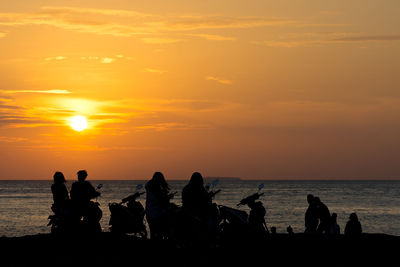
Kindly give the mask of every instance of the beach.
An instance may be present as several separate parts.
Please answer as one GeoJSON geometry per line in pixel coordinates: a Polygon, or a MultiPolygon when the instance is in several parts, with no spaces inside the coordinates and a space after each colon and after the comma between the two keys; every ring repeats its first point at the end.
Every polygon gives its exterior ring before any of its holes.
{"type": "Polygon", "coordinates": [[[174,266],[229,266],[233,260],[235,266],[333,266],[398,266],[397,251],[400,244],[400,237],[381,234],[363,234],[359,237],[350,238],[343,235],[337,236],[331,236],[296,234],[292,235],[284,234],[271,235],[263,240],[231,240],[216,247],[205,244],[198,244],[186,247],[179,247],[176,243],[169,241],[142,240],[132,236],[117,236],[110,233],[103,233],[97,236],[87,237],[57,237],[50,234],[46,234],[9,238],[4,237],[0,238],[1,259],[0,266],[159,266],[159,264],[174,266]]]}

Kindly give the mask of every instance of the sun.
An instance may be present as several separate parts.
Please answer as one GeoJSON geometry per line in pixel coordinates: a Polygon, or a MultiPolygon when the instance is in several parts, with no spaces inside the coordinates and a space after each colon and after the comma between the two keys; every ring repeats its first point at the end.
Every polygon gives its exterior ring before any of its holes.
{"type": "Polygon", "coordinates": [[[88,125],[86,118],[83,116],[75,116],[70,119],[70,123],[69,125],[76,131],[82,131],[86,129],[88,125]]]}

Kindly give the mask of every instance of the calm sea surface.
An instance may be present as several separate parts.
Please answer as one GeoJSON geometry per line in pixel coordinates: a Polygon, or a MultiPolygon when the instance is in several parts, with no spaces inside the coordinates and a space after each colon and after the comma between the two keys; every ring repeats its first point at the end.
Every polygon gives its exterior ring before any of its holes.
{"type": "MultiPolygon", "coordinates": [[[[257,186],[261,183],[265,184],[262,200],[267,210],[266,218],[268,226],[277,226],[277,232],[285,232],[288,225],[292,226],[295,232],[304,232],[304,216],[307,206],[306,196],[309,192],[319,197],[329,207],[330,211],[338,213],[338,221],[342,233],[350,212],[357,212],[364,232],[400,235],[400,181],[225,181],[221,179],[216,188],[223,191],[215,197],[215,203],[234,207],[244,197],[257,191],[257,186]]],[[[52,196],[50,188],[52,181],[0,181],[0,236],[20,236],[51,232],[47,226],[48,216],[51,212],[52,196]]],[[[136,185],[145,183],[143,181],[91,181],[93,185],[103,183],[102,194],[98,199],[103,211],[103,216],[101,223],[104,231],[108,231],[109,214],[108,203],[116,202],[134,192],[136,185]]],[[[180,205],[180,192],[187,181],[169,181],[173,191],[179,191],[173,201],[180,205]]],[[[144,206],[145,195],[143,195],[141,201],[144,206]]],[[[71,187],[71,182],[67,182],[67,187],[71,187]]],[[[248,211],[245,206],[240,209],[248,211]]]]}

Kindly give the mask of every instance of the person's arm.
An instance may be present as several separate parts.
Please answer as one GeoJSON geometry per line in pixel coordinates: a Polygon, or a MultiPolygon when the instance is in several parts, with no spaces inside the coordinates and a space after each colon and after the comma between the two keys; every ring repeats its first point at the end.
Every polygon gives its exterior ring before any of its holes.
{"type": "Polygon", "coordinates": [[[101,195],[100,192],[96,191],[92,184],[90,183],[88,183],[89,187],[89,195],[90,199],[92,199],[97,197],[101,195]]]}

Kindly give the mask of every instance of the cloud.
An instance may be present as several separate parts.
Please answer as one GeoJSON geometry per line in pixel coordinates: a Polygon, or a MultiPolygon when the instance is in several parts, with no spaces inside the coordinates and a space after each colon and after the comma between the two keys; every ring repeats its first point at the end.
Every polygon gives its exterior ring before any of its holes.
{"type": "Polygon", "coordinates": [[[312,47],[336,44],[343,44],[362,43],[383,42],[387,42],[400,41],[400,35],[359,35],[355,36],[350,33],[336,32],[331,32],[327,33],[305,33],[288,35],[286,39],[285,36],[275,40],[267,40],[260,42],[253,42],[256,44],[260,44],[265,45],[271,47],[279,47],[290,48],[306,46],[312,47]]]}
{"type": "Polygon", "coordinates": [[[53,90],[9,90],[3,91],[3,92],[11,94],[20,93],[31,93],[48,94],[70,94],[73,92],[63,89],[55,89],[53,90]]]}
{"type": "Polygon", "coordinates": [[[190,36],[192,36],[202,38],[207,40],[220,41],[234,41],[238,39],[235,37],[228,37],[219,35],[203,34],[190,34],[190,36]]]}
{"type": "Polygon", "coordinates": [[[166,73],[166,71],[152,68],[146,68],[143,70],[144,72],[153,73],[162,74],[166,73]]]}
{"type": "Polygon", "coordinates": [[[165,122],[167,123],[162,123],[150,124],[141,126],[137,126],[136,129],[141,130],[153,130],[158,131],[177,130],[193,130],[204,129],[208,129],[212,128],[211,126],[203,124],[198,124],[200,125],[182,123],[172,122],[165,122]]]}
{"type": "Polygon", "coordinates": [[[0,136],[0,142],[14,143],[15,142],[27,141],[28,140],[27,138],[19,137],[2,136],[0,136]]]}
{"type": "Polygon", "coordinates": [[[78,14],[83,15],[92,14],[96,14],[112,16],[133,17],[152,17],[155,15],[150,14],[133,11],[126,10],[110,9],[85,8],[69,7],[62,7],[46,6],[41,8],[43,13],[48,14],[58,14],[56,15],[65,14],[63,15],[70,14],[78,14]]]}
{"type": "Polygon", "coordinates": [[[101,63],[104,64],[109,64],[114,62],[116,60],[113,58],[105,57],[101,59],[101,63]]]}
{"type": "Polygon", "coordinates": [[[170,44],[180,42],[184,40],[180,39],[169,38],[151,37],[147,37],[145,38],[141,38],[141,39],[144,43],[153,44],[170,44]]]}
{"type": "Polygon", "coordinates": [[[212,76],[208,76],[204,79],[208,80],[215,81],[222,84],[229,85],[233,84],[233,81],[232,80],[224,79],[218,77],[212,76]]]}
{"type": "Polygon", "coordinates": [[[123,37],[133,37],[138,36],[143,42],[153,44],[167,44],[176,43],[182,41],[181,36],[188,37],[185,33],[190,32],[194,32],[192,36],[196,36],[207,40],[220,41],[237,40],[233,37],[227,37],[217,34],[208,34],[203,32],[196,34],[194,31],[212,29],[244,29],[262,27],[294,26],[305,22],[302,21],[283,18],[248,16],[202,15],[162,15],[138,12],[131,10],[104,9],[69,7],[55,7],[47,6],[41,8],[38,12],[26,13],[16,13],[6,12],[0,13],[0,25],[5,26],[44,25],[63,29],[76,32],[123,37]],[[159,36],[163,34],[168,34],[168,37],[159,36]]]}
{"type": "Polygon", "coordinates": [[[50,61],[57,60],[58,61],[66,59],[67,58],[62,56],[59,56],[55,57],[49,57],[45,58],[45,61],[50,61]]]}
{"type": "Polygon", "coordinates": [[[383,42],[390,41],[400,41],[400,35],[367,35],[365,36],[351,36],[335,39],[331,41],[336,42],[378,42],[385,41],[383,42]]]}

